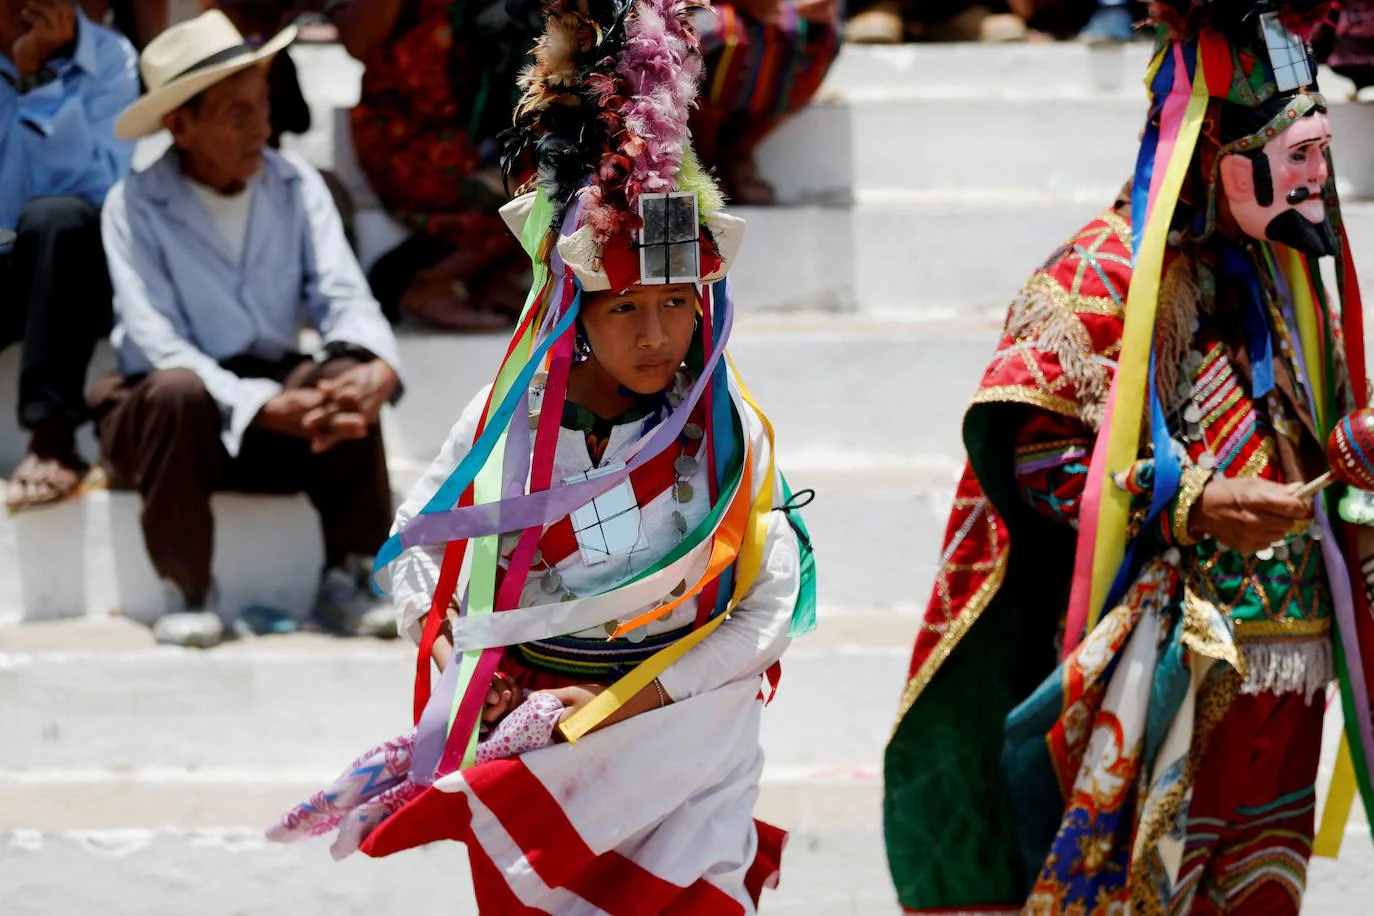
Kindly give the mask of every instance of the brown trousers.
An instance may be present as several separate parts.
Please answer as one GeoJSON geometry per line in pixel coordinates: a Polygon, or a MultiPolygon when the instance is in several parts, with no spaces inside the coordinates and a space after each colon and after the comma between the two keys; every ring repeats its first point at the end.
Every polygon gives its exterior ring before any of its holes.
{"type": "MultiPolygon", "coordinates": [[[[392,502],[380,427],[374,426],[365,439],[343,442],[323,454],[312,454],[307,441],[251,426],[245,433],[239,454],[230,458],[220,439],[222,413],[196,374],[188,369],[169,369],[131,378],[110,374],[96,381],[91,398],[104,460],[120,482],[134,487],[142,497],[141,525],[150,559],[159,576],[176,584],[192,604],[202,601],[210,588],[213,533],[210,495],[222,491],[280,494],[305,491],[321,518],[327,568],[339,565],[350,555],[372,556],[386,538],[392,518],[392,502]]],[[[224,365],[239,376],[275,378],[288,388],[311,386],[320,378],[333,377],[357,362],[350,358],[334,358],[321,364],[300,356],[280,363],[239,357],[224,365]]]]}

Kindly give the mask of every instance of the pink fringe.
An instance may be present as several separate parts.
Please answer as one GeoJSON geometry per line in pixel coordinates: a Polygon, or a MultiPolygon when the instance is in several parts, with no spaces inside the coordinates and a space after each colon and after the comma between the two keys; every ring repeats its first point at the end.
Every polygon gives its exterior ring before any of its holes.
{"type": "MultiPolygon", "coordinates": [[[[623,136],[616,153],[605,159],[596,181],[582,192],[587,221],[600,244],[628,232],[637,225],[636,204],[640,194],[671,191],[681,167],[685,149],[690,140],[687,115],[696,98],[701,66],[696,35],[685,18],[688,7],[679,0],[640,0],[626,24],[626,40],[615,71],[624,83],[625,98],[615,115],[623,136]]],[[[607,77],[592,87],[604,103],[614,101],[615,82],[607,77]]]]}

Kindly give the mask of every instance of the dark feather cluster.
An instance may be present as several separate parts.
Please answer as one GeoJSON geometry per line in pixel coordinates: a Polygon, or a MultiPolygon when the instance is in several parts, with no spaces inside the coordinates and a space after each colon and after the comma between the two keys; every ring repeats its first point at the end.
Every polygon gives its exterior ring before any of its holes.
{"type": "Polygon", "coordinates": [[[534,59],[519,79],[523,94],[515,110],[511,127],[502,133],[502,164],[507,183],[533,156],[537,182],[554,208],[553,228],[559,226],[577,191],[598,165],[617,132],[614,105],[607,104],[610,99],[625,94],[615,65],[625,39],[625,23],[631,0],[557,0],[543,5],[536,0],[508,0],[508,11],[512,18],[540,15],[545,20],[541,35],[530,55],[534,59]]]}

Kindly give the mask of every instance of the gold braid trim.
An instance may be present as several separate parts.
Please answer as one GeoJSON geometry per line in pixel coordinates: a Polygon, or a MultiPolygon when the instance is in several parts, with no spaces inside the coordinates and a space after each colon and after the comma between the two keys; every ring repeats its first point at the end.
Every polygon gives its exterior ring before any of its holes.
{"type": "Polygon", "coordinates": [[[1006,385],[980,389],[972,400],[970,406],[981,404],[998,403],[1018,403],[1038,407],[1054,413],[1073,418],[1079,415],[1079,405],[1070,399],[1049,394],[1026,386],[1006,385]]]}
{"type": "Polygon", "coordinates": [[[994,566],[988,577],[964,606],[964,610],[951,622],[935,647],[909,681],[904,691],[894,727],[894,731],[958,644],[977,621],[999,591],[1005,575],[1008,551],[1004,550],[997,558],[994,566]]]}
{"type": "Polygon", "coordinates": [[[1181,546],[1193,546],[1198,542],[1190,535],[1189,526],[1191,511],[1212,478],[1213,471],[1196,466],[1190,466],[1183,471],[1173,517],[1172,532],[1175,543],[1181,546]]]}

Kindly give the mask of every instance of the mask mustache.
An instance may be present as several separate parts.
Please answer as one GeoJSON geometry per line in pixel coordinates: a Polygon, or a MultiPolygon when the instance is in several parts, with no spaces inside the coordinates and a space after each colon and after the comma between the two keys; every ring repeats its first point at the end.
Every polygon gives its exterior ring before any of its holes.
{"type": "Polygon", "coordinates": [[[1313,192],[1307,186],[1302,186],[1289,191],[1286,197],[1287,203],[1295,206],[1304,202],[1313,197],[1317,196],[1317,192],[1313,192]]]}
{"type": "Polygon", "coordinates": [[[1315,224],[1308,221],[1295,210],[1288,210],[1271,220],[1266,231],[1266,237],[1274,241],[1279,242],[1307,254],[1318,257],[1335,255],[1338,250],[1338,241],[1328,219],[1315,224]]]}

